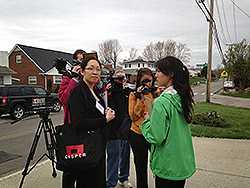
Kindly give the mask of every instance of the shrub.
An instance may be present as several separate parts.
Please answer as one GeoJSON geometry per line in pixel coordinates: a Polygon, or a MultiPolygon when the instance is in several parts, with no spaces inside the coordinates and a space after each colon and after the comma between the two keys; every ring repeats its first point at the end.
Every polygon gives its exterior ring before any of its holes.
{"type": "Polygon", "coordinates": [[[215,111],[211,111],[211,112],[202,113],[198,113],[194,115],[192,124],[197,124],[210,127],[220,127],[225,128],[223,127],[228,127],[231,125],[215,111]]]}

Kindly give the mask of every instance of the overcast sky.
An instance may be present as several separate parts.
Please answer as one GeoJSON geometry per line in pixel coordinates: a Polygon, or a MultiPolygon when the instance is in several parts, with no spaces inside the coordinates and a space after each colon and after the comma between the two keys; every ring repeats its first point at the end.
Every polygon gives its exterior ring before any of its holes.
{"type": "MultiPolygon", "coordinates": [[[[208,23],[196,4],[194,0],[104,0],[62,0],[58,1],[50,0],[0,0],[0,51],[10,51],[16,43],[50,49],[63,51],[72,53],[76,49],[81,48],[87,51],[95,50],[98,51],[98,44],[107,39],[118,39],[123,49],[122,57],[125,58],[128,54],[128,49],[133,47],[141,51],[145,46],[151,42],[161,41],[171,39],[186,44],[191,49],[192,55],[191,64],[203,63],[207,61],[207,43],[208,23]]],[[[233,8],[231,0],[218,0],[224,32],[226,36],[226,41],[221,41],[224,49],[224,43],[234,43],[244,38],[250,41],[250,18],[243,14],[235,8],[237,35],[236,41],[233,22],[233,8]],[[223,15],[222,2],[224,2],[225,15],[227,19],[228,29],[231,36],[230,40],[226,29],[223,15]]],[[[250,0],[234,0],[243,10],[250,14],[250,0]]],[[[217,51],[214,47],[213,67],[215,67],[221,62],[217,51]]],[[[215,9],[218,31],[221,32],[221,28],[219,23],[216,9],[215,9]]]]}

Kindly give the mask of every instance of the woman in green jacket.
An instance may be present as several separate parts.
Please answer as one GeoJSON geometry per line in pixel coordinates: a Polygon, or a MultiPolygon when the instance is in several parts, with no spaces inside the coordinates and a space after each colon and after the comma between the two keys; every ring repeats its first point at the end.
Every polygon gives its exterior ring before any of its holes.
{"type": "Polygon", "coordinates": [[[150,115],[146,114],[148,117],[143,123],[141,127],[142,133],[145,138],[151,145],[150,164],[153,174],[156,176],[155,181],[156,188],[175,187],[181,188],[185,186],[186,179],[193,175],[196,169],[195,164],[195,160],[191,134],[190,129],[188,125],[191,121],[194,101],[193,100],[193,93],[189,84],[189,73],[187,68],[179,59],[169,56],[156,62],[157,71],[156,76],[156,80],[159,86],[165,86],[166,88],[158,98],[154,102],[152,111],[150,115]]]}

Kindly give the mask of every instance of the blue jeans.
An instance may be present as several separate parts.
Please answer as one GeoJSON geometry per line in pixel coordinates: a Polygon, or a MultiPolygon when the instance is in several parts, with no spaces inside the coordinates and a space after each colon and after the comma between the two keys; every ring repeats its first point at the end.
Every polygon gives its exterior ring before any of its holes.
{"type": "Polygon", "coordinates": [[[130,161],[129,163],[130,157],[130,147],[127,141],[128,140],[109,140],[107,144],[107,180],[106,182],[107,188],[114,187],[117,185],[118,180],[121,182],[128,180],[129,175],[130,161]]]}

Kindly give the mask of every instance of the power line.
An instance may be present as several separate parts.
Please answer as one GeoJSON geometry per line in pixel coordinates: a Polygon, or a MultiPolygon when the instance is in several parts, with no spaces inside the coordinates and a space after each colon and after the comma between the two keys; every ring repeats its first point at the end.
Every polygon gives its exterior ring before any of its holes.
{"type": "Polygon", "coordinates": [[[223,42],[226,43],[227,41],[224,31],[224,28],[223,27],[221,18],[220,13],[218,2],[219,1],[215,0],[216,4],[216,8],[217,12],[220,25],[221,32],[223,37],[223,42]]]}
{"type": "Polygon", "coordinates": [[[230,0],[241,12],[249,18],[250,18],[249,14],[239,7],[234,1],[235,0],[230,0]]]}
{"type": "MultiPolygon", "coordinates": [[[[200,1],[200,2],[203,6],[205,9],[207,13],[207,14],[205,12],[200,5],[199,8],[200,8],[207,19],[208,20],[213,22],[214,23],[213,26],[213,34],[216,46],[220,56],[221,56],[222,61],[224,61],[225,60],[223,52],[220,41],[218,34],[218,33],[215,20],[214,21],[212,14],[211,16],[210,12],[206,6],[204,2],[205,1],[200,1]],[[206,15],[208,14],[208,16],[206,15]],[[209,18],[207,17],[209,16],[209,18]]],[[[199,2],[196,0],[195,0],[198,5],[199,5],[199,2]]]]}
{"type": "Polygon", "coordinates": [[[235,9],[235,5],[233,2],[233,20],[234,28],[235,38],[235,42],[237,42],[237,36],[236,23],[235,9]]]}
{"type": "Polygon", "coordinates": [[[226,17],[224,4],[224,0],[220,1],[222,2],[222,10],[224,18],[224,20],[227,32],[230,42],[232,42],[230,34],[228,28],[228,26],[226,17]]]}
{"type": "Polygon", "coordinates": [[[213,35],[215,40],[217,44],[217,48],[222,58],[223,61],[224,59],[224,57],[220,42],[217,29],[215,19],[214,21],[213,17],[208,9],[205,4],[203,0],[201,3],[202,3],[211,20],[212,20],[214,24],[213,25],[213,31],[214,29],[213,35]]]}
{"type": "Polygon", "coordinates": [[[209,22],[210,20],[203,9],[202,8],[199,2],[197,1],[199,0],[195,0],[195,1],[200,9],[204,15],[207,21],[209,22]]]}
{"type": "Polygon", "coordinates": [[[219,52],[219,54],[223,62],[224,62],[225,59],[224,56],[220,41],[218,33],[216,26],[215,24],[214,26],[214,30],[213,34],[215,42],[216,45],[219,52]]]}

